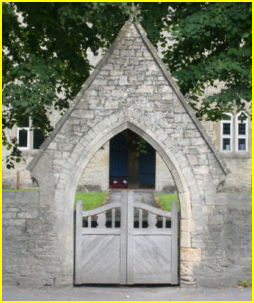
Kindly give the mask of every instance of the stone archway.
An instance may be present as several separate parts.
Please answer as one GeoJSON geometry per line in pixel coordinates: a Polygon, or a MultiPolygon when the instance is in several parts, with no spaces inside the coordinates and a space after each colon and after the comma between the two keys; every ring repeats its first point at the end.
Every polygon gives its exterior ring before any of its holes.
{"type": "MultiPolygon", "coordinates": [[[[91,141],[89,145],[85,147],[82,141],[75,148],[68,162],[65,163],[59,176],[55,189],[50,191],[48,184],[45,187],[45,176],[42,177],[41,171],[36,173],[37,169],[33,170],[33,175],[37,178],[40,184],[41,196],[41,205],[49,204],[44,199],[52,201],[53,198],[54,211],[56,227],[56,231],[58,235],[58,245],[64,248],[61,252],[61,259],[66,266],[65,270],[69,280],[72,274],[74,267],[73,250],[74,234],[73,230],[74,228],[73,215],[74,197],[78,181],[83,171],[96,151],[111,138],[125,129],[129,129],[136,133],[147,141],[160,155],[171,172],[177,186],[181,208],[181,225],[180,236],[181,240],[180,247],[180,255],[187,259],[185,262],[181,262],[181,272],[180,274],[182,281],[186,281],[186,267],[192,268],[194,264],[200,261],[200,249],[191,247],[191,232],[195,230],[194,223],[192,218],[191,209],[190,192],[178,162],[168,148],[158,140],[151,130],[148,130],[150,134],[133,123],[128,121],[121,122],[116,123],[112,123],[111,127],[107,126],[106,131],[96,134],[95,138],[91,141]],[[70,167],[76,168],[70,171],[70,167]],[[192,263],[193,255],[195,255],[192,263]],[[63,220],[65,223],[63,226],[63,220]]],[[[108,120],[102,122],[96,128],[101,130],[108,120]]],[[[192,280],[191,273],[188,268],[188,275],[187,279],[192,280]]],[[[50,163],[46,157],[44,161],[50,163]]],[[[83,138],[84,143],[87,140],[83,138]]]]}
{"type": "Polygon", "coordinates": [[[206,135],[201,125],[197,120],[147,38],[139,23],[127,22],[109,51],[79,93],[73,106],[59,122],[51,136],[44,143],[39,154],[34,159],[29,166],[33,176],[37,179],[40,185],[40,208],[46,225],[52,229],[54,234],[48,247],[49,261],[45,266],[46,272],[53,275],[57,285],[73,284],[73,239],[73,205],[75,191],[82,172],[96,151],[108,140],[125,129],[130,129],[148,142],[159,154],[171,172],[178,190],[181,207],[181,242],[180,246],[181,266],[181,276],[182,282],[193,284],[199,277],[194,274],[194,266],[199,267],[202,253],[202,262],[209,262],[209,254],[203,244],[208,235],[208,209],[214,202],[217,185],[225,176],[225,168],[206,135]]]}

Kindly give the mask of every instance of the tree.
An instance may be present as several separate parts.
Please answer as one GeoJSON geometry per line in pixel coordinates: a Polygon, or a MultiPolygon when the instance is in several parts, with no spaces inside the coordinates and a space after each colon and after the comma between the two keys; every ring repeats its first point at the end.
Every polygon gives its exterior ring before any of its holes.
{"type": "Polygon", "coordinates": [[[199,118],[206,117],[206,119],[214,121],[222,118],[223,113],[232,111],[234,107],[241,111],[246,105],[244,101],[251,102],[251,66],[252,52],[251,47],[252,43],[251,22],[251,3],[213,3],[205,2],[203,3],[176,3],[172,5],[166,27],[171,33],[175,43],[167,48],[164,53],[164,61],[176,78],[183,94],[189,99],[192,106],[197,112],[199,118]],[[207,85],[214,86],[216,79],[224,83],[224,88],[218,93],[206,98],[200,106],[198,97],[202,96],[207,85]]]}
{"type": "MultiPolygon", "coordinates": [[[[4,131],[16,125],[22,125],[29,115],[33,128],[40,128],[46,136],[52,129],[48,118],[48,114],[52,108],[62,111],[68,108],[69,102],[77,93],[89,75],[91,68],[87,58],[87,51],[89,47],[95,55],[99,49],[107,49],[114,39],[124,23],[129,17],[131,3],[33,3],[12,2],[3,4],[3,142],[12,152],[7,161],[8,167],[13,167],[15,158],[19,162],[20,156],[15,140],[9,141],[4,131]]],[[[160,44],[165,47],[163,60],[169,68],[176,79],[182,92],[196,111],[199,118],[205,117],[211,120],[220,119],[224,111],[229,111],[235,106],[240,110],[244,105],[243,99],[247,101],[251,101],[251,3],[165,3],[137,3],[139,10],[139,20],[147,32],[150,40],[156,46],[160,44]],[[220,93],[205,99],[200,106],[197,98],[203,94],[206,85],[214,85],[215,80],[223,81],[226,87],[220,93]],[[164,36],[166,31],[170,32],[170,37],[164,36]],[[174,39],[174,44],[168,44],[170,39],[174,39]]]]}

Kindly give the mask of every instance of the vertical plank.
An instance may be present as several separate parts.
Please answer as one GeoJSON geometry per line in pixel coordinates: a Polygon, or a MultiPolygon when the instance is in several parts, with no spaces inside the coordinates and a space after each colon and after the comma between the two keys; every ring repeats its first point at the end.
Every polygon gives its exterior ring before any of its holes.
{"type": "Polygon", "coordinates": [[[172,215],[171,220],[172,240],[172,278],[171,283],[173,284],[177,284],[178,282],[178,219],[177,204],[174,200],[172,204],[171,217],[172,215]]]}
{"type": "Polygon", "coordinates": [[[97,228],[100,229],[105,229],[106,227],[106,213],[104,212],[97,215],[97,228]]]}
{"type": "Polygon", "coordinates": [[[128,199],[127,206],[128,204],[127,213],[127,241],[127,284],[129,285],[134,284],[133,264],[134,256],[133,236],[134,227],[134,192],[130,190],[128,192],[128,199]]]}
{"type": "Polygon", "coordinates": [[[88,216],[88,228],[91,228],[91,216],[88,216]]]}
{"type": "Polygon", "coordinates": [[[126,248],[127,242],[127,215],[128,195],[128,191],[123,190],[121,193],[121,210],[120,221],[121,219],[120,225],[121,231],[120,238],[121,236],[120,245],[120,284],[126,284],[127,282],[127,246],[126,248]]]}
{"type": "Polygon", "coordinates": [[[162,217],[162,228],[166,228],[166,217],[162,217]]]}
{"type": "Polygon", "coordinates": [[[139,209],[139,228],[142,228],[143,226],[142,222],[143,218],[143,210],[141,209],[139,209]]]}
{"type": "Polygon", "coordinates": [[[83,214],[83,210],[82,201],[78,201],[76,207],[76,219],[75,238],[75,284],[80,284],[82,283],[81,274],[81,268],[80,264],[79,264],[82,259],[81,252],[82,254],[82,231],[83,225],[82,227],[83,214]]]}
{"type": "Polygon", "coordinates": [[[112,218],[111,219],[112,223],[111,227],[114,228],[115,228],[115,210],[113,207],[112,212],[112,218]]]}

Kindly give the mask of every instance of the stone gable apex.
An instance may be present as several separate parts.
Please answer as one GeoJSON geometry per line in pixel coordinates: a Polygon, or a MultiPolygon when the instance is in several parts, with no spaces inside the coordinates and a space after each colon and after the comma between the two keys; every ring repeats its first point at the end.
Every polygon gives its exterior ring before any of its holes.
{"type": "MultiPolygon", "coordinates": [[[[120,31],[116,39],[104,57],[100,61],[93,72],[83,85],[80,91],[74,99],[73,104],[65,114],[58,122],[54,130],[41,146],[40,151],[28,165],[28,169],[32,170],[35,165],[49,145],[60,131],[71,115],[74,115],[75,111],[84,100],[84,96],[88,95],[88,91],[93,84],[95,80],[100,81],[103,86],[104,84],[100,76],[101,73],[106,64],[109,64],[112,54],[116,52],[121,46],[121,44],[125,42],[132,37],[137,37],[144,44],[149,55],[164,77],[168,85],[176,96],[187,114],[212,152],[219,165],[224,173],[225,174],[228,172],[226,167],[218,152],[216,150],[210,141],[202,125],[195,116],[195,114],[182,95],[178,86],[172,77],[164,64],[157,54],[156,50],[148,39],[146,33],[140,24],[140,23],[129,20],[125,24],[120,31]]],[[[130,50],[125,54],[127,57],[131,55],[132,50],[131,48],[135,48],[135,45],[130,45],[130,50]]],[[[120,80],[124,85],[125,78],[123,75],[120,80]]],[[[120,93],[116,97],[120,98],[120,93]]],[[[86,111],[90,113],[90,110],[86,111]]],[[[142,87],[140,87],[141,91],[142,87]]]]}

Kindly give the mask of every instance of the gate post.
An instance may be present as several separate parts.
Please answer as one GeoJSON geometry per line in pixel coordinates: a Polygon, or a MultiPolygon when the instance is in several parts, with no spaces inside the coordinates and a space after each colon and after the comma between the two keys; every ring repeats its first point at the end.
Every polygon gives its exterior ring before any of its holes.
{"type": "Polygon", "coordinates": [[[76,235],[75,240],[76,241],[75,246],[75,284],[80,284],[82,283],[81,278],[81,270],[82,269],[78,268],[78,260],[81,260],[82,256],[81,254],[82,250],[82,230],[83,226],[82,222],[83,218],[83,205],[82,201],[78,201],[76,207],[76,218],[75,222],[76,226],[75,231],[76,235]]]}
{"type": "Polygon", "coordinates": [[[172,284],[178,284],[178,240],[178,217],[177,202],[175,201],[174,200],[172,204],[171,215],[171,220],[172,240],[172,284]]]}
{"type": "Polygon", "coordinates": [[[127,251],[126,247],[127,239],[127,226],[128,222],[127,218],[128,204],[128,191],[123,190],[121,193],[121,213],[120,220],[121,224],[120,229],[121,227],[121,233],[120,238],[121,236],[120,249],[120,284],[126,284],[127,282],[127,267],[126,269],[127,251]]]}
{"type": "Polygon", "coordinates": [[[132,191],[128,191],[128,195],[127,208],[128,212],[127,213],[127,284],[129,285],[133,284],[133,278],[134,280],[133,273],[133,260],[134,256],[133,237],[134,215],[134,192],[132,191]]]}

